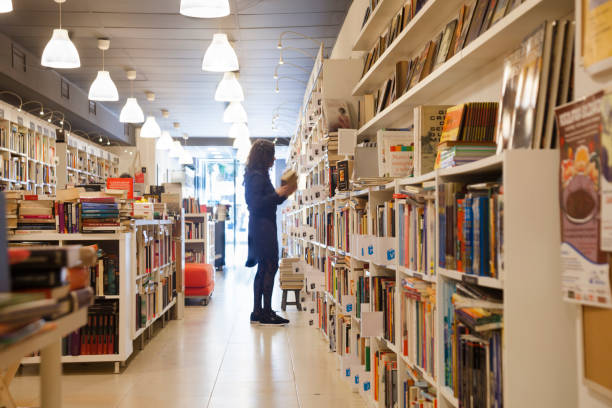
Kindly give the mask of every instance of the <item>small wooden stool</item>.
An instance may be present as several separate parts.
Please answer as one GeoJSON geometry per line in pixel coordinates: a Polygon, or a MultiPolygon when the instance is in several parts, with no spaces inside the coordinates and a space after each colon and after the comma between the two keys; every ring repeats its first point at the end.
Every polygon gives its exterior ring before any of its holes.
{"type": "Polygon", "coordinates": [[[298,311],[302,311],[302,309],[300,301],[300,289],[283,289],[281,307],[282,311],[285,311],[287,305],[294,305],[297,307],[298,311]],[[290,291],[294,292],[295,300],[294,302],[288,302],[287,299],[287,293],[290,291]]]}

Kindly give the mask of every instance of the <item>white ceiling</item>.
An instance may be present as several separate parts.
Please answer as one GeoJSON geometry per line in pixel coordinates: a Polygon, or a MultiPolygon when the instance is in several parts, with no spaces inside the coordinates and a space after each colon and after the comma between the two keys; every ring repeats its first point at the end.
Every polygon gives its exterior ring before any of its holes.
{"type": "MultiPolygon", "coordinates": [[[[175,135],[185,132],[192,137],[225,137],[230,127],[222,122],[223,104],[214,101],[214,92],[222,74],[205,73],[201,69],[202,57],[214,33],[222,31],[227,33],[237,52],[241,66],[240,77],[246,96],[245,107],[249,116],[249,126],[253,137],[289,137],[294,130],[305,87],[302,82],[286,79],[280,81],[280,93],[274,93],[275,83],[273,73],[279,59],[278,38],[283,31],[292,30],[324,41],[328,55],[331,51],[351,0],[230,0],[232,15],[225,18],[210,20],[184,17],[178,13],[180,0],[69,0],[62,5],[63,26],[69,30],[80,55],[82,67],[76,70],[61,70],[62,74],[78,86],[87,91],[101,65],[101,53],[97,48],[97,37],[109,37],[112,47],[105,54],[106,67],[119,89],[121,101],[106,105],[118,114],[131,89],[124,71],[129,68],[137,71],[138,77],[134,84],[134,92],[145,112],[156,114],[160,122],[175,135]],[[273,111],[281,104],[280,132],[273,133],[271,127],[273,111]],[[154,91],[157,97],[156,102],[146,102],[144,91],[154,91]],[[164,121],[159,113],[162,108],[170,110],[170,118],[164,121]],[[171,127],[171,122],[180,122],[181,128],[178,133],[171,127]]],[[[41,55],[52,29],[58,25],[58,8],[54,0],[13,0],[15,12],[0,16],[0,30],[37,55],[41,55]]],[[[316,43],[288,33],[282,43],[316,55],[316,43]]],[[[311,71],[313,61],[299,52],[288,50],[283,53],[283,59],[311,71]]],[[[306,82],[309,74],[300,69],[287,65],[279,68],[280,77],[288,76],[306,82]]]]}

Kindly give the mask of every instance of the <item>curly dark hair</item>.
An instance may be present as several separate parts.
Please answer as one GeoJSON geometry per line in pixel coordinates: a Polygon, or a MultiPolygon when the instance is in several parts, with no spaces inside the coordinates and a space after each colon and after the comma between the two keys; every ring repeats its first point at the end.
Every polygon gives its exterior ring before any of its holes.
{"type": "Polygon", "coordinates": [[[246,163],[246,172],[254,170],[262,170],[266,171],[274,165],[275,155],[275,146],[273,142],[263,139],[259,139],[254,142],[250,150],[246,163]]]}

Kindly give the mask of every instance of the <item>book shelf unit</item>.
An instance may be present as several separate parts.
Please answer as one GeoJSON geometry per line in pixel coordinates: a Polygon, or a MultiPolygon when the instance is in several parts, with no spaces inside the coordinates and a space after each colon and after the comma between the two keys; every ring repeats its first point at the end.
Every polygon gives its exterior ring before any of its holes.
{"type": "Polygon", "coordinates": [[[119,176],[119,157],[105,150],[98,145],[74,135],[66,136],[65,142],[57,143],[57,155],[59,159],[59,164],[57,173],[58,187],[63,188],[67,185],[72,184],[105,183],[107,178],[115,178],[119,176]]]}
{"type": "MultiPolygon", "coordinates": [[[[311,325],[321,330],[323,337],[337,354],[340,373],[371,407],[385,408],[384,395],[374,400],[376,354],[384,350],[386,363],[397,368],[396,399],[398,406],[405,406],[403,384],[410,378],[442,408],[459,407],[458,396],[447,378],[449,358],[445,358],[448,310],[453,310],[448,291],[460,282],[503,292],[503,327],[500,347],[502,400],[505,407],[542,406],[575,407],[577,399],[575,348],[575,309],[563,302],[560,290],[558,175],[559,157],[557,150],[513,150],[454,168],[436,170],[416,177],[398,178],[388,185],[349,192],[338,192],[330,198],[329,177],[312,177],[320,171],[325,174],[338,158],[328,154],[324,148],[319,156],[311,140],[319,133],[316,126],[303,119],[314,115],[302,113],[297,132],[291,141],[288,165],[300,174],[300,188],[284,211],[283,239],[289,256],[298,258],[306,278],[307,308],[312,314],[311,325]],[[469,184],[499,181],[503,186],[503,269],[496,277],[473,275],[440,266],[440,191],[450,182],[469,184]],[[427,188],[433,217],[428,244],[433,250],[433,262],[416,269],[400,262],[401,244],[398,208],[407,200],[392,198],[408,186],[427,188]],[[415,282],[422,298],[428,301],[427,342],[416,355],[414,347],[406,356],[404,342],[418,345],[416,332],[404,323],[408,318],[402,281],[415,282]],[[395,236],[375,236],[372,222],[376,220],[379,205],[393,200],[395,236]],[[392,303],[382,312],[374,310],[373,278],[387,279],[392,303]],[[350,205],[356,198],[365,202],[365,214],[360,214],[350,205]],[[365,278],[370,280],[369,290],[360,289],[365,278]],[[368,228],[358,230],[363,215],[368,228]],[[364,302],[365,291],[369,294],[370,303],[364,302]]],[[[546,20],[571,16],[574,5],[570,0],[524,0],[521,4],[359,129],[358,141],[371,140],[378,130],[391,127],[408,127],[413,122],[413,109],[420,105],[455,104],[470,101],[497,101],[501,99],[503,58],[546,20]]],[[[465,0],[429,0],[366,74],[345,89],[351,95],[344,100],[374,92],[393,74],[397,62],[419,53],[427,41],[434,38],[456,14],[465,0]]],[[[366,22],[354,45],[354,51],[369,49],[404,2],[382,0],[366,22]]],[[[310,110],[311,88],[307,88],[303,110],[310,110]]],[[[316,78],[321,72],[316,63],[312,75],[316,78]]],[[[323,77],[321,88],[325,88],[327,78],[323,77]]]]}
{"type": "Polygon", "coordinates": [[[198,230],[197,234],[193,233],[188,237],[188,230],[187,225],[183,234],[185,247],[186,262],[206,263],[214,266],[215,260],[215,222],[209,219],[209,213],[185,213],[184,218],[186,224],[193,223],[198,230]],[[191,253],[194,254],[192,258],[188,255],[191,253]],[[198,238],[190,238],[196,236],[198,238]],[[196,256],[195,254],[202,254],[196,256]]]}
{"type": "Polygon", "coordinates": [[[54,194],[56,187],[56,127],[38,117],[22,111],[5,103],[0,102],[0,189],[7,190],[22,190],[37,194],[54,194]]]}
{"type": "MultiPolygon", "coordinates": [[[[125,364],[134,351],[134,341],[140,338],[141,349],[144,344],[144,335],[147,331],[150,339],[154,323],[161,319],[163,327],[170,316],[170,312],[177,301],[174,291],[169,292],[171,296],[164,300],[162,287],[169,285],[174,289],[177,276],[177,264],[172,258],[176,250],[172,248],[176,241],[172,240],[172,220],[133,220],[131,232],[88,234],[64,234],[41,232],[33,232],[26,234],[15,234],[8,237],[9,242],[13,244],[22,243],[26,244],[30,243],[56,245],[72,245],[76,244],[87,245],[96,244],[103,249],[116,254],[119,261],[119,295],[96,295],[95,299],[118,300],[118,319],[116,336],[118,343],[118,353],[110,354],[65,355],[61,358],[62,363],[114,363],[115,373],[120,373],[120,367],[125,364]],[[151,308],[151,316],[146,321],[144,327],[136,329],[136,295],[141,292],[143,285],[149,285],[156,300],[156,309],[151,308]],[[154,266],[150,271],[140,274],[144,259],[144,242],[140,239],[145,229],[153,241],[147,244],[152,247],[150,253],[154,260],[166,256],[167,262],[154,266]],[[164,285],[163,281],[171,282],[164,285]]],[[[24,358],[21,364],[38,364],[41,359],[37,356],[24,358]]]]}

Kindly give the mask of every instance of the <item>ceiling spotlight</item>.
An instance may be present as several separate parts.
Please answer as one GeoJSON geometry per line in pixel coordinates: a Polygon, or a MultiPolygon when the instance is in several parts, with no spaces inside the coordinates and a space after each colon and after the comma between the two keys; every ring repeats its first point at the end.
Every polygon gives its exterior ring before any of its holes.
{"type": "Polygon", "coordinates": [[[243,90],[234,72],[225,72],[224,76],[222,80],[219,84],[216,91],[215,96],[215,100],[221,102],[240,102],[244,101],[244,95],[243,90]]]}
{"type": "Polygon", "coordinates": [[[279,87],[278,82],[277,82],[275,90],[276,93],[279,93],[280,91],[279,87]]]}
{"type": "Polygon", "coordinates": [[[136,78],[136,71],[130,70],[126,72],[128,80],[130,81],[130,89],[131,97],[127,98],[126,103],[121,111],[120,116],[120,123],[140,123],[144,122],[144,113],[139,105],[137,101],[133,96],[133,82],[136,78]]]}
{"type": "MultiPolygon", "coordinates": [[[[61,4],[66,0],[55,0],[59,5],[59,29],[54,29],[51,38],[45,47],[41,59],[41,65],[47,67],[59,69],[70,69],[80,67],[80,60],[78,52],[76,48],[69,37],[68,30],[62,29],[61,18],[61,4]]],[[[0,0],[0,12],[6,12],[12,10],[11,0],[0,0]],[[7,5],[10,5],[10,10],[7,10],[7,5]]]]}
{"type": "Polygon", "coordinates": [[[157,123],[154,116],[148,116],[140,131],[140,137],[145,138],[159,138],[161,135],[161,129],[157,123]]]}
{"type": "Polygon", "coordinates": [[[104,69],[104,52],[110,48],[110,40],[101,37],[98,41],[98,47],[102,52],[102,70],[98,72],[97,76],[90,88],[89,93],[89,100],[96,101],[118,101],[119,97],[117,88],[110,76],[110,73],[104,69]]]}
{"type": "Polygon", "coordinates": [[[284,61],[282,55],[279,57],[279,60],[278,65],[283,65],[284,63],[284,61]]]}
{"type": "Polygon", "coordinates": [[[180,14],[191,17],[204,18],[216,18],[228,16],[230,13],[230,9],[229,0],[181,0],[180,7],[180,14]]]}
{"type": "Polygon", "coordinates": [[[107,138],[107,143],[106,143],[109,147],[111,144],[110,139],[109,141],[107,138]]]}
{"type": "Polygon", "coordinates": [[[102,143],[103,141],[103,140],[102,136],[99,136],[99,143],[102,143]]]}
{"type": "Polygon", "coordinates": [[[183,139],[183,140],[187,141],[189,139],[189,135],[187,133],[183,133],[182,137],[183,139]]]}
{"type": "Polygon", "coordinates": [[[222,72],[239,71],[239,65],[238,58],[233,48],[230,44],[226,33],[215,33],[212,41],[205,53],[202,65],[202,70],[210,72],[222,72]]]}
{"type": "Polygon", "coordinates": [[[41,109],[41,111],[39,113],[40,116],[43,116],[44,114],[44,110],[41,109]]]}

